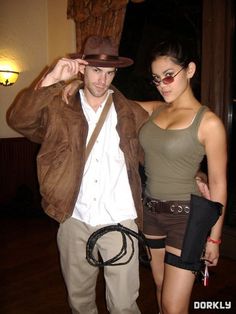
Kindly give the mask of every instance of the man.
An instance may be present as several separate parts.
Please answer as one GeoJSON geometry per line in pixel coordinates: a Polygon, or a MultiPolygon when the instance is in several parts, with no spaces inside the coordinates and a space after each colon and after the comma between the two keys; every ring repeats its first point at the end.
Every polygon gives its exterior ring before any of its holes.
{"type": "MultiPolygon", "coordinates": [[[[42,144],[37,159],[38,175],[43,208],[48,215],[59,222],[58,238],[61,266],[67,289],[72,313],[87,314],[98,313],[95,301],[95,288],[99,268],[91,265],[86,259],[86,244],[90,235],[102,227],[119,223],[133,231],[137,231],[136,221],[141,223],[142,217],[141,186],[138,167],[142,154],[137,138],[138,131],[147,118],[147,113],[137,105],[126,99],[118,90],[111,86],[117,68],[129,66],[133,63],[131,59],[118,56],[118,49],[111,39],[92,35],[86,42],[83,54],[69,59],[65,58],[60,59],[52,70],[44,76],[36,86],[26,89],[8,111],[7,118],[10,126],[31,140],[42,144]],[[112,97],[112,104],[105,121],[86,162],[85,160],[86,147],[110,94],[112,97]],[[83,87],[69,99],[68,104],[61,99],[66,82],[76,77],[80,72],[84,78],[83,87]]],[[[105,266],[104,271],[106,286],[106,299],[109,312],[113,314],[141,313],[136,303],[139,287],[138,250],[137,240],[134,240],[134,254],[129,263],[119,266],[105,266]]],[[[95,255],[100,254],[103,260],[108,260],[119,252],[123,242],[119,232],[110,232],[98,239],[95,249],[95,255]]],[[[132,245],[127,241],[127,254],[132,254],[132,245]]],[[[128,257],[122,257],[119,262],[125,261],[128,257]]]]}

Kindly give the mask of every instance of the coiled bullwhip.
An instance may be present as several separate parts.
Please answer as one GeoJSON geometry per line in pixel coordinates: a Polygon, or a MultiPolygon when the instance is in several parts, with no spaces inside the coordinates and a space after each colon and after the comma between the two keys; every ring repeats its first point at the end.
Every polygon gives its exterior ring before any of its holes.
{"type": "Polygon", "coordinates": [[[134,254],[134,241],[132,237],[136,238],[139,242],[140,249],[143,248],[145,253],[147,253],[143,255],[145,256],[139,255],[140,262],[146,264],[151,261],[151,255],[150,250],[146,242],[146,239],[143,233],[140,230],[138,233],[130,229],[125,227],[118,223],[119,224],[106,226],[95,231],[89,238],[87,242],[86,249],[86,258],[89,263],[94,266],[102,267],[107,266],[113,266],[124,265],[128,263],[132,258],[134,254]],[[93,254],[94,247],[98,239],[104,235],[109,232],[113,232],[115,231],[120,232],[122,237],[123,243],[121,249],[119,253],[113,257],[105,261],[96,259],[93,254]],[[127,254],[127,237],[131,242],[132,252],[125,262],[117,262],[127,254]]]}

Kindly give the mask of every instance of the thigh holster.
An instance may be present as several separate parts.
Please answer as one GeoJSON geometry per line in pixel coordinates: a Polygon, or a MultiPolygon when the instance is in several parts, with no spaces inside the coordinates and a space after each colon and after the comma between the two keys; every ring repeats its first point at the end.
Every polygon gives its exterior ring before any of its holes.
{"type": "Polygon", "coordinates": [[[190,207],[190,211],[182,248],[180,257],[166,251],[165,259],[165,263],[181,268],[186,269],[193,271],[198,271],[201,266],[201,257],[202,257],[207,237],[212,227],[217,221],[221,213],[223,205],[217,202],[212,201],[196,195],[191,195],[190,207]]]}
{"type": "Polygon", "coordinates": [[[194,263],[199,262],[202,256],[204,250],[208,235],[211,229],[218,219],[221,214],[222,209],[223,205],[217,202],[214,202],[205,198],[195,195],[191,195],[190,207],[190,211],[182,248],[181,257],[184,262],[190,263],[194,263]]]}

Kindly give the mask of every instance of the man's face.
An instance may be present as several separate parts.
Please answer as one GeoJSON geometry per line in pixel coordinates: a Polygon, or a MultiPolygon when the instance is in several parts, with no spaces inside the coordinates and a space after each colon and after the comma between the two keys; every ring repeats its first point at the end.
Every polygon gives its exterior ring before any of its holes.
{"type": "Polygon", "coordinates": [[[89,66],[85,66],[84,73],[84,86],[90,93],[92,95],[95,97],[101,97],[106,94],[107,90],[108,90],[115,75],[116,70],[115,68],[99,67],[89,66]]]}

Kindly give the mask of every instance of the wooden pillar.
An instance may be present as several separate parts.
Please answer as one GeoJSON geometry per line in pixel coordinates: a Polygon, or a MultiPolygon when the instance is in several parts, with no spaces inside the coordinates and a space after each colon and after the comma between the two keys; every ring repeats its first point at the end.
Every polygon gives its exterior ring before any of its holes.
{"type": "Polygon", "coordinates": [[[201,98],[202,104],[208,105],[214,112],[220,116],[224,123],[226,128],[230,130],[232,115],[232,101],[231,84],[232,76],[231,72],[232,66],[232,54],[233,32],[233,8],[232,0],[203,0],[202,45],[202,57],[201,80],[201,98]]]}

